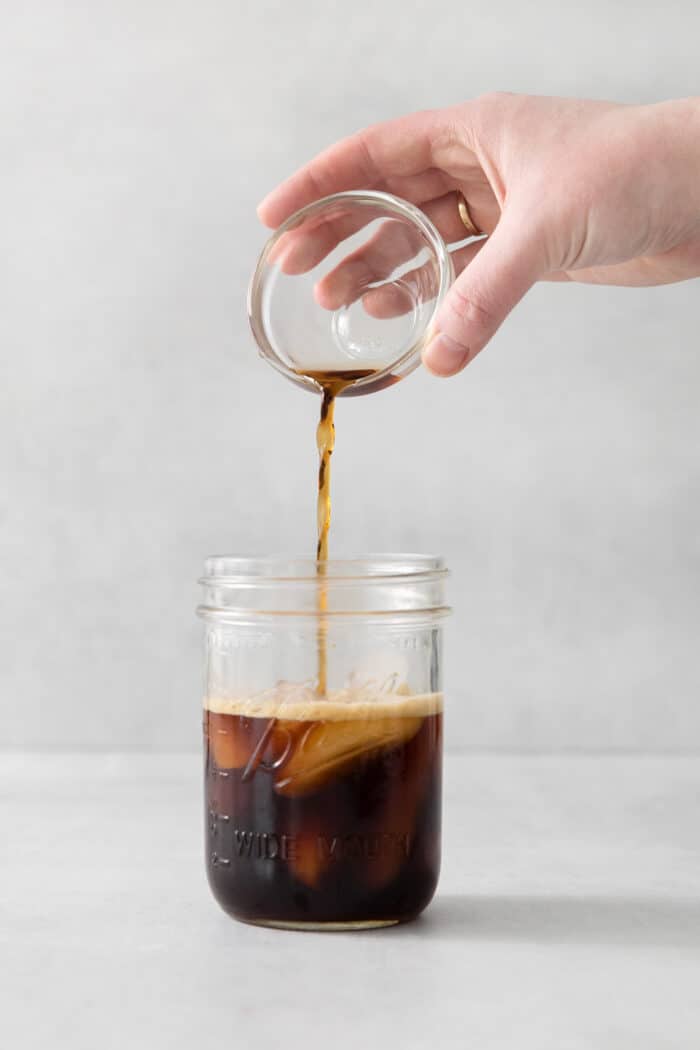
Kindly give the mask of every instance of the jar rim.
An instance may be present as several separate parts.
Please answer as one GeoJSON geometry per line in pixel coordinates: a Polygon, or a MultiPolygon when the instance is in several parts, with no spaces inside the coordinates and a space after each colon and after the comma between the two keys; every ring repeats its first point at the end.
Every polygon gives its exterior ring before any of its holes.
{"type": "Polygon", "coordinates": [[[203,585],[232,586],[239,587],[248,584],[258,587],[270,584],[276,586],[309,584],[318,587],[319,575],[335,584],[362,582],[363,586],[372,583],[427,582],[447,577],[449,573],[442,556],[391,553],[334,558],[321,562],[311,556],[269,555],[258,556],[214,555],[205,559],[205,572],[198,582],[203,585]],[[323,572],[318,571],[323,565],[323,572]]]}
{"type": "Polygon", "coordinates": [[[411,554],[386,554],[333,559],[320,564],[315,558],[272,555],[261,557],[217,556],[206,559],[204,576],[199,581],[204,590],[205,603],[198,607],[199,616],[217,621],[257,622],[264,617],[283,622],[295,617],[353,622],[359,619],[385,624],[427,622],[444,617],[450,610],[444,603],[444,588],[448,572],[441,557],[411,554]],[[323,609],[319,603],[319,593],[324,594],[323,609]]]}

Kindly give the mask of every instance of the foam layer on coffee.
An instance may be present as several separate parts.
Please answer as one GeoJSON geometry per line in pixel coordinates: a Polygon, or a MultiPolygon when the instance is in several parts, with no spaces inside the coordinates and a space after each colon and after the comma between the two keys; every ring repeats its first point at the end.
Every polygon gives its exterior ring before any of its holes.
{"type": "Polygon", "coordinates": [[[426,717],[441,712],[443,708],[443,693],[410,694],[405,686],[394,692],[381,691],[375,687],[367,686],[329,691],[326,697],[320,699],[311,687],[282,683],[277,687],[247,698],[234,698],[211,696],[205,698],[203,707],[214,713],[256,718],[273,718],[292,721],[339,721],[426,717]]]}

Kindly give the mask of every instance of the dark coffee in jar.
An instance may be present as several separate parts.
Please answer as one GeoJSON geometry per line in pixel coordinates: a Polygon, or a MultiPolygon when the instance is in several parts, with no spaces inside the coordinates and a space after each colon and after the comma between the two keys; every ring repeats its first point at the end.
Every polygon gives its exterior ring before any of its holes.
{"type": "Polygon", "coordinates": [[[208,700],[204,716],[206,755],[207,869],[212,892],[224,909],[240,920],[284,926],[375,925],[407,920],[420,913],[433,895],[439,872],[442,704],[440,694],[370,696],[345,690],[332,692],[324,699],[293,699],[268,694],[264,700],[208,700]]]}

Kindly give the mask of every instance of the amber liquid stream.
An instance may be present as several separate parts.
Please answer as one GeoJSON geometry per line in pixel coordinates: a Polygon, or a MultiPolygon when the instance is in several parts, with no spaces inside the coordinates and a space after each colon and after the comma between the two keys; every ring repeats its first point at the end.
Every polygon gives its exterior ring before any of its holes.
{"type": "Polygon", "coordinates": [[[331,458],[335,443],[335,427],[334,423],[335,399],[357,380],[372,375],[375,370],[369,369],[336,371],[319,371],[303,373],[318,383],[322,391],[322,402],[316,436],[319,459],[317,507],[317,574],[319,578],[318,601],[319,622],[318,627],[318,655],[317,694],[323,698],[327,693],[327,621],[325,615],[328,605],[327,589],[323,581],[326,574],[326,565],[328,557],[328,542],[331,518],[331,458]]]}

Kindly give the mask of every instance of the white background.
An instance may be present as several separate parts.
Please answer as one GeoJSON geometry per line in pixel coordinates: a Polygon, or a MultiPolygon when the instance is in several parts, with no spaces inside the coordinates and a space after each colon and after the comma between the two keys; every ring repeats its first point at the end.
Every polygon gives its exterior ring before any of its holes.
{"type": "MultiPolygon", "coordinates": [[[[163,751],[199,747],[200,641],[195,580],[207,553],[313,550],[316,404],[259,362],[247,328],[244,290],[264,237],[253,208],[264,192],[320,148],[370,122],[499,89],[647,101],[699,92],[700,6],[694,1],[503,4],[356,2],[352,4],[135,0],[11,1],[3,6],[0,46],[0,478],[0,747],[8,748],[163,751]]],[[[377,549],[444,553],[453,571],[447,657],[451,748],[689,750],[700,747],[698,620],[700,609],[700,365],[698,333],[700,282],[654,291],[541,286],[526,300],[475,364],[452,382],[417,374],[394,390],[339,406],[332,543],[336,554],[377,549]],[[394,436],[380,471],[376,451],[392,427],[394,436]]]]}

